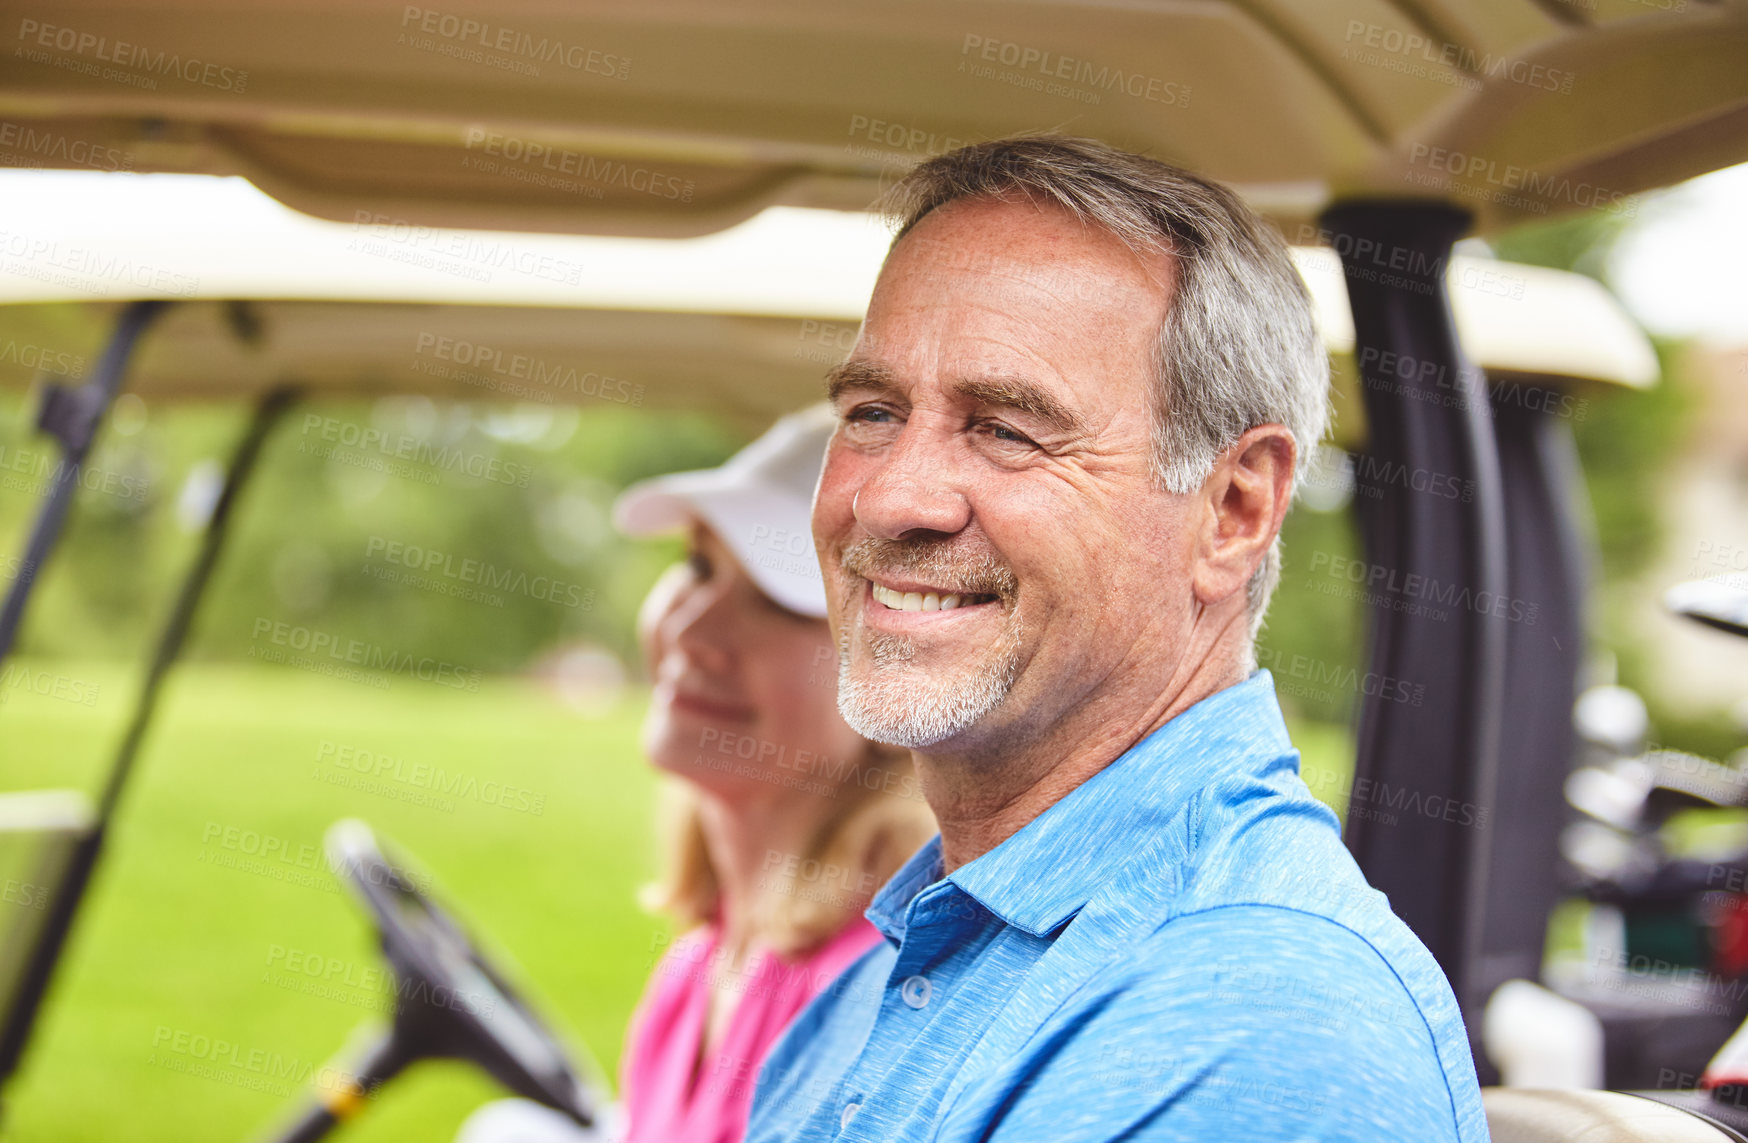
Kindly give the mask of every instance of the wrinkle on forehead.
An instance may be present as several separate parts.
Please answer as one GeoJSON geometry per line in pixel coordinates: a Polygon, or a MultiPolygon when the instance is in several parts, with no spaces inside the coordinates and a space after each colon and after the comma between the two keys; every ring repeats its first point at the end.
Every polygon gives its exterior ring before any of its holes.
{"type": "Polygon", "coordinates": [[[1175,263],[1169,255],[1139,256],[1114,235],[1084,224],[1060,208],[983,199],[955,201],[930,213],[895,246],[880,274],[853,360],[883,364],[908,387],[926,378],[942,390],[954,380],[1024,376],[1044,385],[1086,425],[1102,425],[1150,403],[1159,336],[1167,316],[1175,263]]]}
{"type": "Polygon", "coordinates": [[[1177,277],[1177,263],[1167,243],[1154,250],[1136,250],[1116,235],[1053,204],[1021,199],[981,197],[955,200],[934,209],[895,243],[887,258],[888,267],[899,260],[938,259],[947,267],[969,270],[1037,286],[1036,262],[1042,257],[1052,270],[1041,281],[1056,284],[1052,292],[1066,300],[1096,301],[1101,293],[1082,288],[1087,276],[1064,269],[1061,259],[1097,256],[1104,266],[1094,282],[1108,282],[1107,274],[1143,279],[1169,302],[1177,277]],[[949,239],[942,231],[949,226],[958,233],[949,239]]]}

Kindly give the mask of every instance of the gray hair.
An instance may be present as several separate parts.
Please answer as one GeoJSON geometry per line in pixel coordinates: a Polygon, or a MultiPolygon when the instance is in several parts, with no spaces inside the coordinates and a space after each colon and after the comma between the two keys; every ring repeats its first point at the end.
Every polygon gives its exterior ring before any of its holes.
{"type": "MultiPolygon", "coordinates": [[[[1290,430],[1296,445],[1296,491],[1329,420],[1327,354],[1314,329],[1310,299],[1282,238],[1230,189],[1167,164],[1082,138],[1041,135],[974,144],[924,161],[887,192],[882,205],[898,226],[895,244],[932,210],[960,198],[993,198],[1056,205],[1084,223],[1099,226],[1139,253],[1168,253],[1176,262],[1176,290],[1158,338],[1152,399],[1152,473],[1161,488],[1184,495],[1200,487],[1222,451],[1255,425],[1278,423],[1290,430]]],[[[1247,586],[1252,638],[1259,630],[1280,571],[1279,537],[1247,586]]]]}

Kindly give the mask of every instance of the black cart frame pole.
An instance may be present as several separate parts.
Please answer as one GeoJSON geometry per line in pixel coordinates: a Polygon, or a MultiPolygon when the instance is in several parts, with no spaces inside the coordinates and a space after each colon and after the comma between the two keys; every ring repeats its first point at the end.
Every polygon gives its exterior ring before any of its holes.
{"type": "Polygon", "coordinates": [[[1509,979],[1540,980],[1548,919],[1561,893],[1559,831],[1568,814],[1563,791],[1577,745],[1572,716],[1583,649],[1583,606],[1592,563],[1592,547],[1584,525],[1590,515],[1569,414],[1577,406],[1545,380],[1523,378],[1493,386],[1491,403],[1503,477],[1510,492],[1506,499],[1509,595],[1526,615],[1525,621],[1508,624],[1503,725],[1510,731],[1501,741],[1496,811],[1490,831],[1490,875],[1480,979],[1487,992],[1509,979]]]}
{"type": "Polygon", "coordinates": [[[1477,972],[1483,935],[1489,834],[1495,827],[1495,794],[1509,616],[1502,481],[1483,375],[1466,361],[1456,333],[1445,280],[1453,243],[1469,226],[1467,212],[1432,202],[1348,201],[1331,208],[1322,219],[1343,265],[1355,329],[1355,355],[1369,427],[1367,451],[1356,458],[1356,504],[1365,553],[1371,672],[1410,684],[1422,704],[1398,703],[1399,688],[1376,688],[1361,701],[1354,780],[1345,823],[1347,843],[1365,874],[1437,958],[1453,987],[1473,1035],[1485,1000],[1477,972]]]}
{"type": "Polygon", "coordinates": [[[17,999],[0,1034],[0,1083],[11,1077],[25,1049],[34,1020],[102,850],[105,836],[154,714],[164,678],[182,650],[199,603],[225,545],[234,508],[255,470],[265,442],[274,426],[296,400],[295,390],[281,387],[261,399],[228,465],[222,490],[204,530],[197,556],[186,574],[169,617],[157,643],[134,710],[101,793],[94,828],[76,843],[34,946],[30,949],[17,999]]]}
{"type": "Polygon", "coordinates": [[[267,393],[257,404],[245,432],[233,452],[219,496],[203,532],[201,546],[181,585],[175,604],[156,645],[134,710],[98,804],[99,827],[105,826],[113,814],[155,712],[163,679],[180,655],[199,604],[229,536],[229,527],[236,503],[255,472],[266,441],[276,425],[298,399],[297,389],[282,386],[267,393]]]}
{"type": "Polygon", "coordinates": [[[156,300],[130,302],[121,314],[90,381],[73,389],[55,384],[45,386],[38,421],[39,430],[54,437],[61,446],[62,459],[55,472],[53,484],[34,525],[18,573],[0,611],[0,664],[4,663],[14,645],[26,606],[43,565],[55,548],[79,485],[86,457],[104,419],[121,390],[126,370],[139,338],[169,303],[156,300]]]}

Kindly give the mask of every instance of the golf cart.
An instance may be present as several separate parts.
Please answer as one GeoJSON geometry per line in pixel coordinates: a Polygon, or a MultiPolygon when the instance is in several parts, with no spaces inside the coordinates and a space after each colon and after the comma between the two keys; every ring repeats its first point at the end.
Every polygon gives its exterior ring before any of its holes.
{"type": "MultiPolygon", "coordinates": [[[[1576,744],[1571,719],[1582,651],[1586,550],[1563,400],[1583,382],[1648,383],[1646,348],[1587,303],[1529,305],[1534,273],[1465,267],[1451,256],[1457,239],[1575,210],[1631,211],[1639,193],[1748,158],[1748,15],[1738,5],[1504,0],[1481,8],[1444,4],[1069,6],[897,5],[828,11],[792,4],[450,10],[370,4],[339,9],[58,6],[54,15],[13,13],[19,45],[0,84],[0,117],[18,129],[11,165],[102,166],[125,156],[132,169],[242,175],[290,207],[348,225],[383,265],[445,259],[467,271],[441,227],[674,239],[714,234],[776,206],[861,210],[909,162],[962,141],[1059,128],[1156,154],[1236,185],[1298,245],[1320,245],[1350,321],[1323,325],[1343,357],[1339,433],[1363,458],[1354,471],[1368,580],[1372,674],[1424,684],[1418,705],[1369,694],[1360,709],[1354,793],[1463,811],[1348,813],[1345,835],[1362,868],[1443,965],[1477,1037],[1490,999],[1505,983],[1540,979],[1548,914],[1563,890],[1558,824],[1576,744]],[[1491,306],[1533,330],[1577,329],[1584,362],[1495,350],[1461,322],[1466,305],[1491,306]],[[1430,497],[1393,473],[1437,473],[1473,495],[1430,497]]],[[[724,284],[676,301],[694,283],[605,279],[612,246],[597,238],[599,263],[511,259],[515,272],[474,296],[428,274],[399,297],[319,294],[287,280],[218,292],[226,276],[160,258],[121,307],[89,307],[115,329],[89,387],[46,399],[41,423],[64,444],[73,474],[121,381],[150,393],[263,398],[262,414],[233,467],[227,506],[286,396],[266,396],[292,379],[307,393],[411,391],[479,399],[478,370],[426,371],[408,346],[432,323],[407,309],[439,305],[456,341],[547,362],[584,343],[599,375],[670,377],[651,397],[761,419],[810,398],[825,364],[794,352],[797,341],[860,312],[842,296],[774,302],[724,284]],[[369,342],[399,321],[398,348],[371,360],[369,342]]],[[[1488,1093],[1499,1138],[1561,1138],[1596,1124],[1664,1119],[1697,1138],[1743,1138],[1739,1109],[1707,1092],[1668,1089],[1635,1095],[1488,1093]]],[[[71,495],[60,480],[0,619],[2,656],[71,495]]],[[[1704,1022],[1654,1011],[1603,1026],[1616,1039],[1670,1026],[1715,1049],[1744,1013],[1704,1022]]],[[[109,795],[69,861],[75,888],[95,860],[109,795]]],[[[199,594],[200,568],[156,663],[167,669],[199,594]]],[[[33,959],[31,1003],[47,982],[53,951],[33,959]]],[[[64,932],[77,891],[56,894],[64,932]]],[[[201,565],[215,561],[226,511],[201,565]]]]}

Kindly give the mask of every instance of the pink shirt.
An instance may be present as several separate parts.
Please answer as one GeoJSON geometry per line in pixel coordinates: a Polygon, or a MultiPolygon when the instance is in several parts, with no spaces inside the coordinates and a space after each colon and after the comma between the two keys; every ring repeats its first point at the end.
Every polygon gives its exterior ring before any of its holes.
{"type": "Polygon", "coordinates": [[[771,1045],[805,1005],[882,937],[864,918],[858,918],[810,955],[794,960],[774,953],[753,953],[735,982],[743,991],[711,1056],[700,1058],[710,994],[709,975],[718,957],[719,927],[709,923],[681,937],[653,972],[631,1023],[621,1071],[621,1101],[625,1117],[624,1143],[740,1143],[745,1131],[758,1069],[771,1045]]]}

